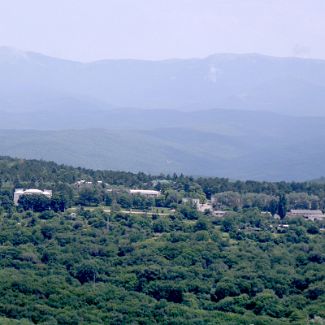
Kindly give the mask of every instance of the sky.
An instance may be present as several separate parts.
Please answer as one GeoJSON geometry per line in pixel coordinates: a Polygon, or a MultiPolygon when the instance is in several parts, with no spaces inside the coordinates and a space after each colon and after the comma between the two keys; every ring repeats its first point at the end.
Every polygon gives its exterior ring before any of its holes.
{"type": "Polygon", "coordinates": [[[121,59],[127,58],[155,60],[173,58],[203,57],[216,53],[258,53],[279,56],[293,56],[325,59],[325,0],[27,0],[0,0],[0,46],[8,46],[23,50],[38,52],[56,57],[87,62],[102,59],[121,59]]]}

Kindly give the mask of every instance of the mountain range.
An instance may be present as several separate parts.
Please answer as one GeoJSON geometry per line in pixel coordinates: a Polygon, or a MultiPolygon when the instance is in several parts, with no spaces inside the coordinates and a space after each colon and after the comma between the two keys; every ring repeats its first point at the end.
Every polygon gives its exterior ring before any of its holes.
{"type": "Polygon", "coordinates": [[[208,109],[263,110],[296,115],[325,115],[324,105],[325,99],[325,61],[320,60],[293,58],[279,58],[254,54],[220,54],[201,59],[167,60],[161,61],[119,60],[106,60],[88,63],[82,63],[53,58],[39,54],[2,47],[0,51],[0,84],[1,106],[5,109],[39,110],[48,109],[68,109],[77,104],[84,108],[104,109],[118,107],[132,107],[152,109],[204,110],[208,109]]]}
{"type": "Polygon", "coordinates": [[[291,180],[315,179],[325,175],[325,151],[323,144],[325,137],[325,61],[293,58],[278,58],[254,54],[235,55],[231,54],[213,55],[203,59],[152,61],[126,60],[107,60],[88,63],[74,62],[7,48],[0,48],[0,154],[18,157],[38,158],[98,169],[109,169],[166,173],[181,172],[192,175],[218,176],[242,179],[291,180]]]}

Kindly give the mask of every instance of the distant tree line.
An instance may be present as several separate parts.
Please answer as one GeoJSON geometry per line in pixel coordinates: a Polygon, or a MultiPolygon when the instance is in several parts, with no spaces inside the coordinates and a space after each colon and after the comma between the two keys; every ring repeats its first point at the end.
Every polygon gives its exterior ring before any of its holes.
{"type": "Polygon", "coordinates": [[[0,157],[0,208],[11,211],[15,208],[12,203],[14,188],[32,188],[51,189],[54,194],[53,202],[41,202],[47,199],[39,199],[39,204],[31,202],[31,198],[22,202],[22,208],[35,210],[46,209],[61,210],[74,205],[89,206],[110,205],[119,206],[124,209],[132,208],[144,210],[153,207],[162,207],[175,208],[181,203],[183,198],[199,198],[202,203],[207,199],[212,199],[216,208],[238,211],[242,209],[255,208],[273,213],[279,213],[279,199],[281,195],[285,195],[286,205],[286,210],[295,209],[320,209],[325,210],[325,184],[321,182],[277,182],[233,181],[223,178],[197,178],[180,175],[165,175],[153,176],[142,173],[137,173],[106,171],[95,171],[82,168],[75,168],[50,162],[34,160],[21,160],[4,157],[0,157]],[[162,192],[161,197],[154,199],[130,195],[127,190],[129,188],[140,188],[147,189],[153,188],[162,192]],[[93,182],[94,187],[77,189],[74,185],[80,179],[93,182]],[[106,188],[118,188],[112,192],[108,192],[106,188]]]}

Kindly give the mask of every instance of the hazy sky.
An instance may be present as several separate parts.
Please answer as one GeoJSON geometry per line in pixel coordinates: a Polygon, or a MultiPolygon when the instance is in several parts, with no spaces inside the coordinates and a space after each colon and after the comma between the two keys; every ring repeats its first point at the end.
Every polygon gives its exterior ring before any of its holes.
{"type": "Polygon", "coordinates": [[[202,57],[213,53],[226,52],[242,53],[247,51],[282,56],[299,56],[325,59],[325,0],[0,0],[0,45],[10,46],[26,50],[30,50],[64,58],[85,61],[107,58],[127,58],[160,59],[176,57],[202,57]]]}

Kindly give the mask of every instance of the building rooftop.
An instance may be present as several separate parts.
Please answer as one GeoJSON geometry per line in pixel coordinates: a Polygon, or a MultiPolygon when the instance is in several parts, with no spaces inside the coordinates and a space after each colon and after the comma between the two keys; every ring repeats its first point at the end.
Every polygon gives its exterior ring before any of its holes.
{"type": "Polygon", "coordinates": [[[130,192],[132,194],[140,194],[155,195],[159,195],[160,193],[159,191],[153,190],[149,190],[135,189],[131,189],[130,192]]]}
{"type": "Polygon", "coordinates": [[[42,190],[36,189],[27,189],[23,192],[25,193],[36,194],[42,194],[43,192],[42,190]]]}
{"type": "Polygon", "coordinates": [[[289,213],[296,214],[306,214],[304,215],[308,214],[315,215],[320,214],[318,215],[323,215],[323,212],[320,210],[316,210],[300,209],[294,209],[289,212],[289,213]]]}

